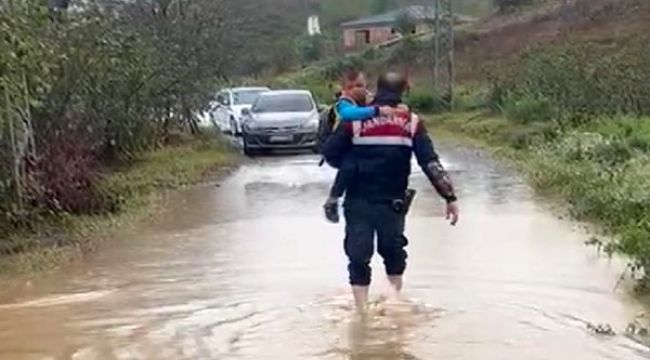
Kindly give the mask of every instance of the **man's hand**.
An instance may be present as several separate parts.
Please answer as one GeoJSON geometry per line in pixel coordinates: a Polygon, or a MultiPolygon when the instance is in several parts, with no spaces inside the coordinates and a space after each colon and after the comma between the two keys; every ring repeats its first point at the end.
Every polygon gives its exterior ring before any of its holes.
{"type": "Polygon", "coordinates": [[[456,225],[459,219],[459,208],[457,202],[454,201],[447,204],[446,209],[446,219],[449,220],[451,225],[454,226],[456,225]]]}

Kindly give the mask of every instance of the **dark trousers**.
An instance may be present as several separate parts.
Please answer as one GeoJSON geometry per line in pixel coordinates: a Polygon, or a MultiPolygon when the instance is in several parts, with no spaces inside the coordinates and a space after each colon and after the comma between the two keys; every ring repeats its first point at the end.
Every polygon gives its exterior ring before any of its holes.
{"type": "Polygon", "coordinates": [[[333,184],[330,191],[330,197],[333,198],[337,198],[337,199],[342,197],[352,181],[356,171],[356,167],[354,162],[352,158],[349,156],[343,160],[341,165],[337,173],[333,184]]]}
{"type": "Polygon", "coordinates": [[[371,283],[371,275],[370,262],[374,252],[375,234],[377,239],[377,250],[383,259],[387,275],[401,275],[405,272],[407,254],[405,250],[408,242],[403,233],[405,225],[405,216],[395,211],[390,203],[375,203],[359,199],[346,199],[344,206],[346,222],[346,234],[344,242],[345,251],[349,261],[348,265],[350,285],[367,286],[371,283]]]}

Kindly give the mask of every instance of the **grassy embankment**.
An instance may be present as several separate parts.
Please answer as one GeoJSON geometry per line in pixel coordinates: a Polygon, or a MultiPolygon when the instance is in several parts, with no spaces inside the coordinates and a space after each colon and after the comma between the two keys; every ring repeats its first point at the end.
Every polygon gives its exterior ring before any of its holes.
{"type": "Polygon", "coordinates": [[[488,66],[468,77],[476,86],[460,92],[454,104],[454,112],[437,116],[432,119],[434,126],[477,139],[502,149],[519,164],[537,190],[566,201],[576,219],[594,222],[601,226],[607,236],[604,240],[594,239],[593,243],[608,253],[617,253],[630,257],[629,271],[638,281],[639,290],[650,291],[650,52],[647,47],[650,24],[650,3],[634,0],[617,1],[600,0],[591,2],[577,1],[570,8],[550,7],[544,12],[525,17],[523,21],[481,31],[473,44],[464,44],[459,53],[461,64],[476,64],[482,60],[488,66]]]}
{"type": "MultiPolygon", "coordinates": [[[[635,279],[641,302],[650,303],[650,156],[650,53],[646,45],[650,31],[650,3],[636,0],[578,0],[566,10],[552,6],[536,13],[522,15],[520,20],[504,21],[498,17],[488,19],[477,34],[470,36],[475,41],[462,44],[458,52],[462,83],[474,85],[459,91],[452,112],[431,116],[431,128],[478,141],[515,162],[537,191],[565,203],[575,218],[597,224],[603,233],[587,242],[610,254],[624,255],[629,260],[627,276],[635,279]]],[[[626,331],[628,336],[647,344],[650,319],[647,314],[635,318],[626,331]]]]}
{"type": "Polygon", "coordinates": [[[27,229],[12,234],[4,243],[7,248],[12,248],[11,253],[0,256],[0,274],[9,275],[19,273],[48,270],[93,251],[105,240],[118,230],[132,226],[153,213],[163,203],[160,196],[166,192],[182,188],[215,177],[237,164],[238,156],[231,146],[218,138],[216,134],[211,132],[196,138],[183,140],[178,144],[143,154],[136,161],[125,166],[104,169],[100,186],[103,192],[117,195],[116,207],[110,212],[94,215],[78,215],[52,214],[44,217],[27,229]]]}

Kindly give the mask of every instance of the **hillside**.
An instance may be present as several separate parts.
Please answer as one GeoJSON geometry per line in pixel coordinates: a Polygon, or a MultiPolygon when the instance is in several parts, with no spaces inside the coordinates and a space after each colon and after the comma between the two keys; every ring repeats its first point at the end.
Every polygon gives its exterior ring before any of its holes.
{"type": "MultiPolygon", "coordinates": [[[[498,64],[505,64],[516,59],[527,48],[546,45],[551,46],[568,42],[585,40],[609,44],[615,49],[633,40],[650,36],[650,1],[642,0],[548,0],[537,6],[532,6],[506,13],[494,13],[473,25],[458,31],[456,35],[456,79],[459,84],[480,81],[485,78],[485,68],[498,64]]],[[[345,67],[362,67],[371,74],[391,66],[407,70],[416,85],[425,86],[431,82],[430,67],[431,47],[428,41],[413,42],[405,52],[395,47],[374,52],[353,54],[343,58],[338,57],[316,63],[297,72],[292,72],[282,78],[292,79],[287,83],[307,85],[319,95],[327,90],[312,85],[336,81],[337,75],[345,67]]],[[[336,19],[342,2],[337,0],[325,4],[319,9],[331,19],[336,19]]],[[[367,13],[369,2],[360,2],[346,9],[350,13],[367,13]]],[[[469,10],[477,2],[466,2],[469,10]]]]}
{"type": "Polygon", "coordinates": [[[590,40],[622,46],[630,40],[650,36],[650,2],[645,0],[567,0],[555,0],[539,8],[531,11],[508,14],[497,14],[487,18],[477,25],[471,31],[458,35],[457,48],[458,72],[459,80],[473,80],[484,65],[491,62],[511,59],[530,46],[575,40],[590,40]]]}
{"type": "MultiPolygon", "coordinates": [[[[323,24],[334,31],[341,22],[355,18],[410,5],[415,5],[430,4],[432,1],[414,0],[356,0],[352,1],[346,0],[329,0],[322,1],[313,5],[314,10],[321,16],[323,24]]],[[[478,17],[489,15],[492,8],[492,2],[488,0],[454,0],[454,6],[457,12],[478,17]]]]}

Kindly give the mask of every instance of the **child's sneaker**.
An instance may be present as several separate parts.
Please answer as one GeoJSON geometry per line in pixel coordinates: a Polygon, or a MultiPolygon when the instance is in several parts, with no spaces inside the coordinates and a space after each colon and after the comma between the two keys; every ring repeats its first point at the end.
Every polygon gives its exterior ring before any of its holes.
{"type": "Polygon", "coordinates": [[[330,198],[326,202],[323,207],[324,209],[326,219],[332,223],[339,223],[340,219],[339,218],[339,206],[338,201],[339,200],[330,198]]]}

